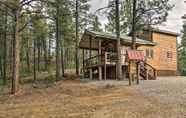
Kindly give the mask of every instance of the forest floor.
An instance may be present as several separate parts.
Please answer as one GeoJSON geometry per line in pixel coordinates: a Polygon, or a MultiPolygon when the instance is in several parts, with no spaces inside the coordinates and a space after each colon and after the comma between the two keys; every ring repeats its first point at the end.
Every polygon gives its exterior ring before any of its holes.
{"type": "Polygon", "coordinates": [[[186,118],[186,78],[182,77],[162,77],[157,80],[153,81],[141,81],[139,86],[135,85],[129,87],[127,81],[99,81],[77,80],[65,80],[55,83],[51,77],[46,77],[40,80],[35,84],[31,84],[31,82],[27,81],[21,86],[21,92],[14,96],[9,94],[5,92],[0,92],[0,118],[186,118]]]}

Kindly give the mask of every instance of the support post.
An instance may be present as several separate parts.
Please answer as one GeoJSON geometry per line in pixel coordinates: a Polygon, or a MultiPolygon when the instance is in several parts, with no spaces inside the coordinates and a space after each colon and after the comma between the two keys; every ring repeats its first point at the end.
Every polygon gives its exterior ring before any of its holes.
{"type": "Polygon", "coordinates": [[[131,80],[132,77],[131,72],[131,62],[129,62],[129,67],[128,65],[129,69],[129,85],[130,87],[132,83],[131,80]]]}
{"type": "MultiPolygon", "coordinates": [[[[89,59],[90,63],[89,61],[91,67],[92,63],[91,61],[92,53],[92,49],[91,51],[92,45],[92,37],[90,37],[89,48],[90,48],[89,51],[89,57],[90,61],[89,59]]],[[[92,76],[92,68],[90,67],[89,71],[90,71],[89,75],[90,74],[89,76],[91,81],[93,79],[92,76]]]]}
{"type": "Polygon", "coordinates": [[[140,72],[140,63],[137,63],[137,84],[139,84],[140,72]]]}
{"type": "Polygon", "coordinates": [[[107,52],[105,52],[105,56],[103,57],[105,57],[104,62],[104,77],[105,81],[107,78],[106,73],[107,75],[107,69],[106,65],[107,59],[107,52]]]}
{"type": "Polygon", "coordinates": [[[91,67],[90,69],[90,74],[89,72],[90,75],[89,76],[91,81],[93,78],[93,72],[91,67]]]}
{"type": "Polygon", "coordinates": [[[154,70],[154,77],[156,81],[157,78],[157,70],[154,70]]]}
{"type": "MultiPolygon", "coordinates": [[[[98,52],[99,58],[99,64],[101,64],[101,40],[99,40],[99,48],[98,52]]],[[[99,75],[99,80],[102,80],[102,66],[100,66],[98,67],[99,75]]]]}
{"type": "Polygon", "coordinates": [[[83,77],[85,77],[85,50],[83,48],[83,77]]]}
{"type": "Polygon", "coordinates": [[[146,71],[146,80],[149,80],[148,73],[148,68],[146,71]]]}

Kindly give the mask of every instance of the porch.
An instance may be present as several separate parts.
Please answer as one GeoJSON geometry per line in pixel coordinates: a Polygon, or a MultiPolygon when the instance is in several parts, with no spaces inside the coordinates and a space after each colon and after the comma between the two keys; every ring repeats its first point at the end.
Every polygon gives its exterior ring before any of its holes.
{"type": "MultiPolygon", "coordinates": [[[[116,79],[116,67],[118,59],[117,54],[117,46],[116,48],[117,41],[115,35],[110,34],[106,33],[102,33],[89,31],[85,31],[80,42],[80,49],[82,49],[82,53],[83,57],[82,62],[82,70],[84,77],[92,79],[106,80],[107,79],[116,79]]],[[[126,36],[122,36],[121,39],[121,58],[122,74],[123,78],[129,77],[129,72],[128,67],[129,63],[126,61],[127,51],[128,50],[130,50],[130,46],[132,41],[131,37],[126,36]]],[[[153,45],[155,44],[150,41],[143,40],[141,39],[137,39],[137,46],[146,45],[153,45]]],[[[144,78],[148,76],[143,74],[144,76],[144,78]]],[[[146,70],[145,73],[147,72],[146,70]]]]}

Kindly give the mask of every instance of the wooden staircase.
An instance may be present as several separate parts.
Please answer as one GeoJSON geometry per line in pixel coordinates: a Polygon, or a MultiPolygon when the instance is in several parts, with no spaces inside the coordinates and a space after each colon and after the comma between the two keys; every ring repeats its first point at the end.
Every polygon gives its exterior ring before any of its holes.
{"type": "Polygon", "coordinates": [[[141,62],[140,67],[140,76],[145,80],[156,80],[157,78],[157,70],[149,64],[148,64],[145,62],[141,62]]]}

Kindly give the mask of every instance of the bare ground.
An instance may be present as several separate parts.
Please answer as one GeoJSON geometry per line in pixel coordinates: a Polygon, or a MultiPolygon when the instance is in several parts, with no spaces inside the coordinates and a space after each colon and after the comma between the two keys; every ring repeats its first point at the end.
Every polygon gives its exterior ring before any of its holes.
{"type": "Polygon", "coordinates": [[[182,77],[170,77],[166,78],[160,78],[155,81],[141,81],[139,86],[134,85],[131,87],[128,86],[128,82],[124,81],[106,81],[66,80],[55,83],[49,79],[38,81],[38,84],[33,84],[27,83],[22,86],[22,91],[18,95],[14,96],[4,93],[0,95],[0,118],[186,118],[186,78],[182,77]]]}

